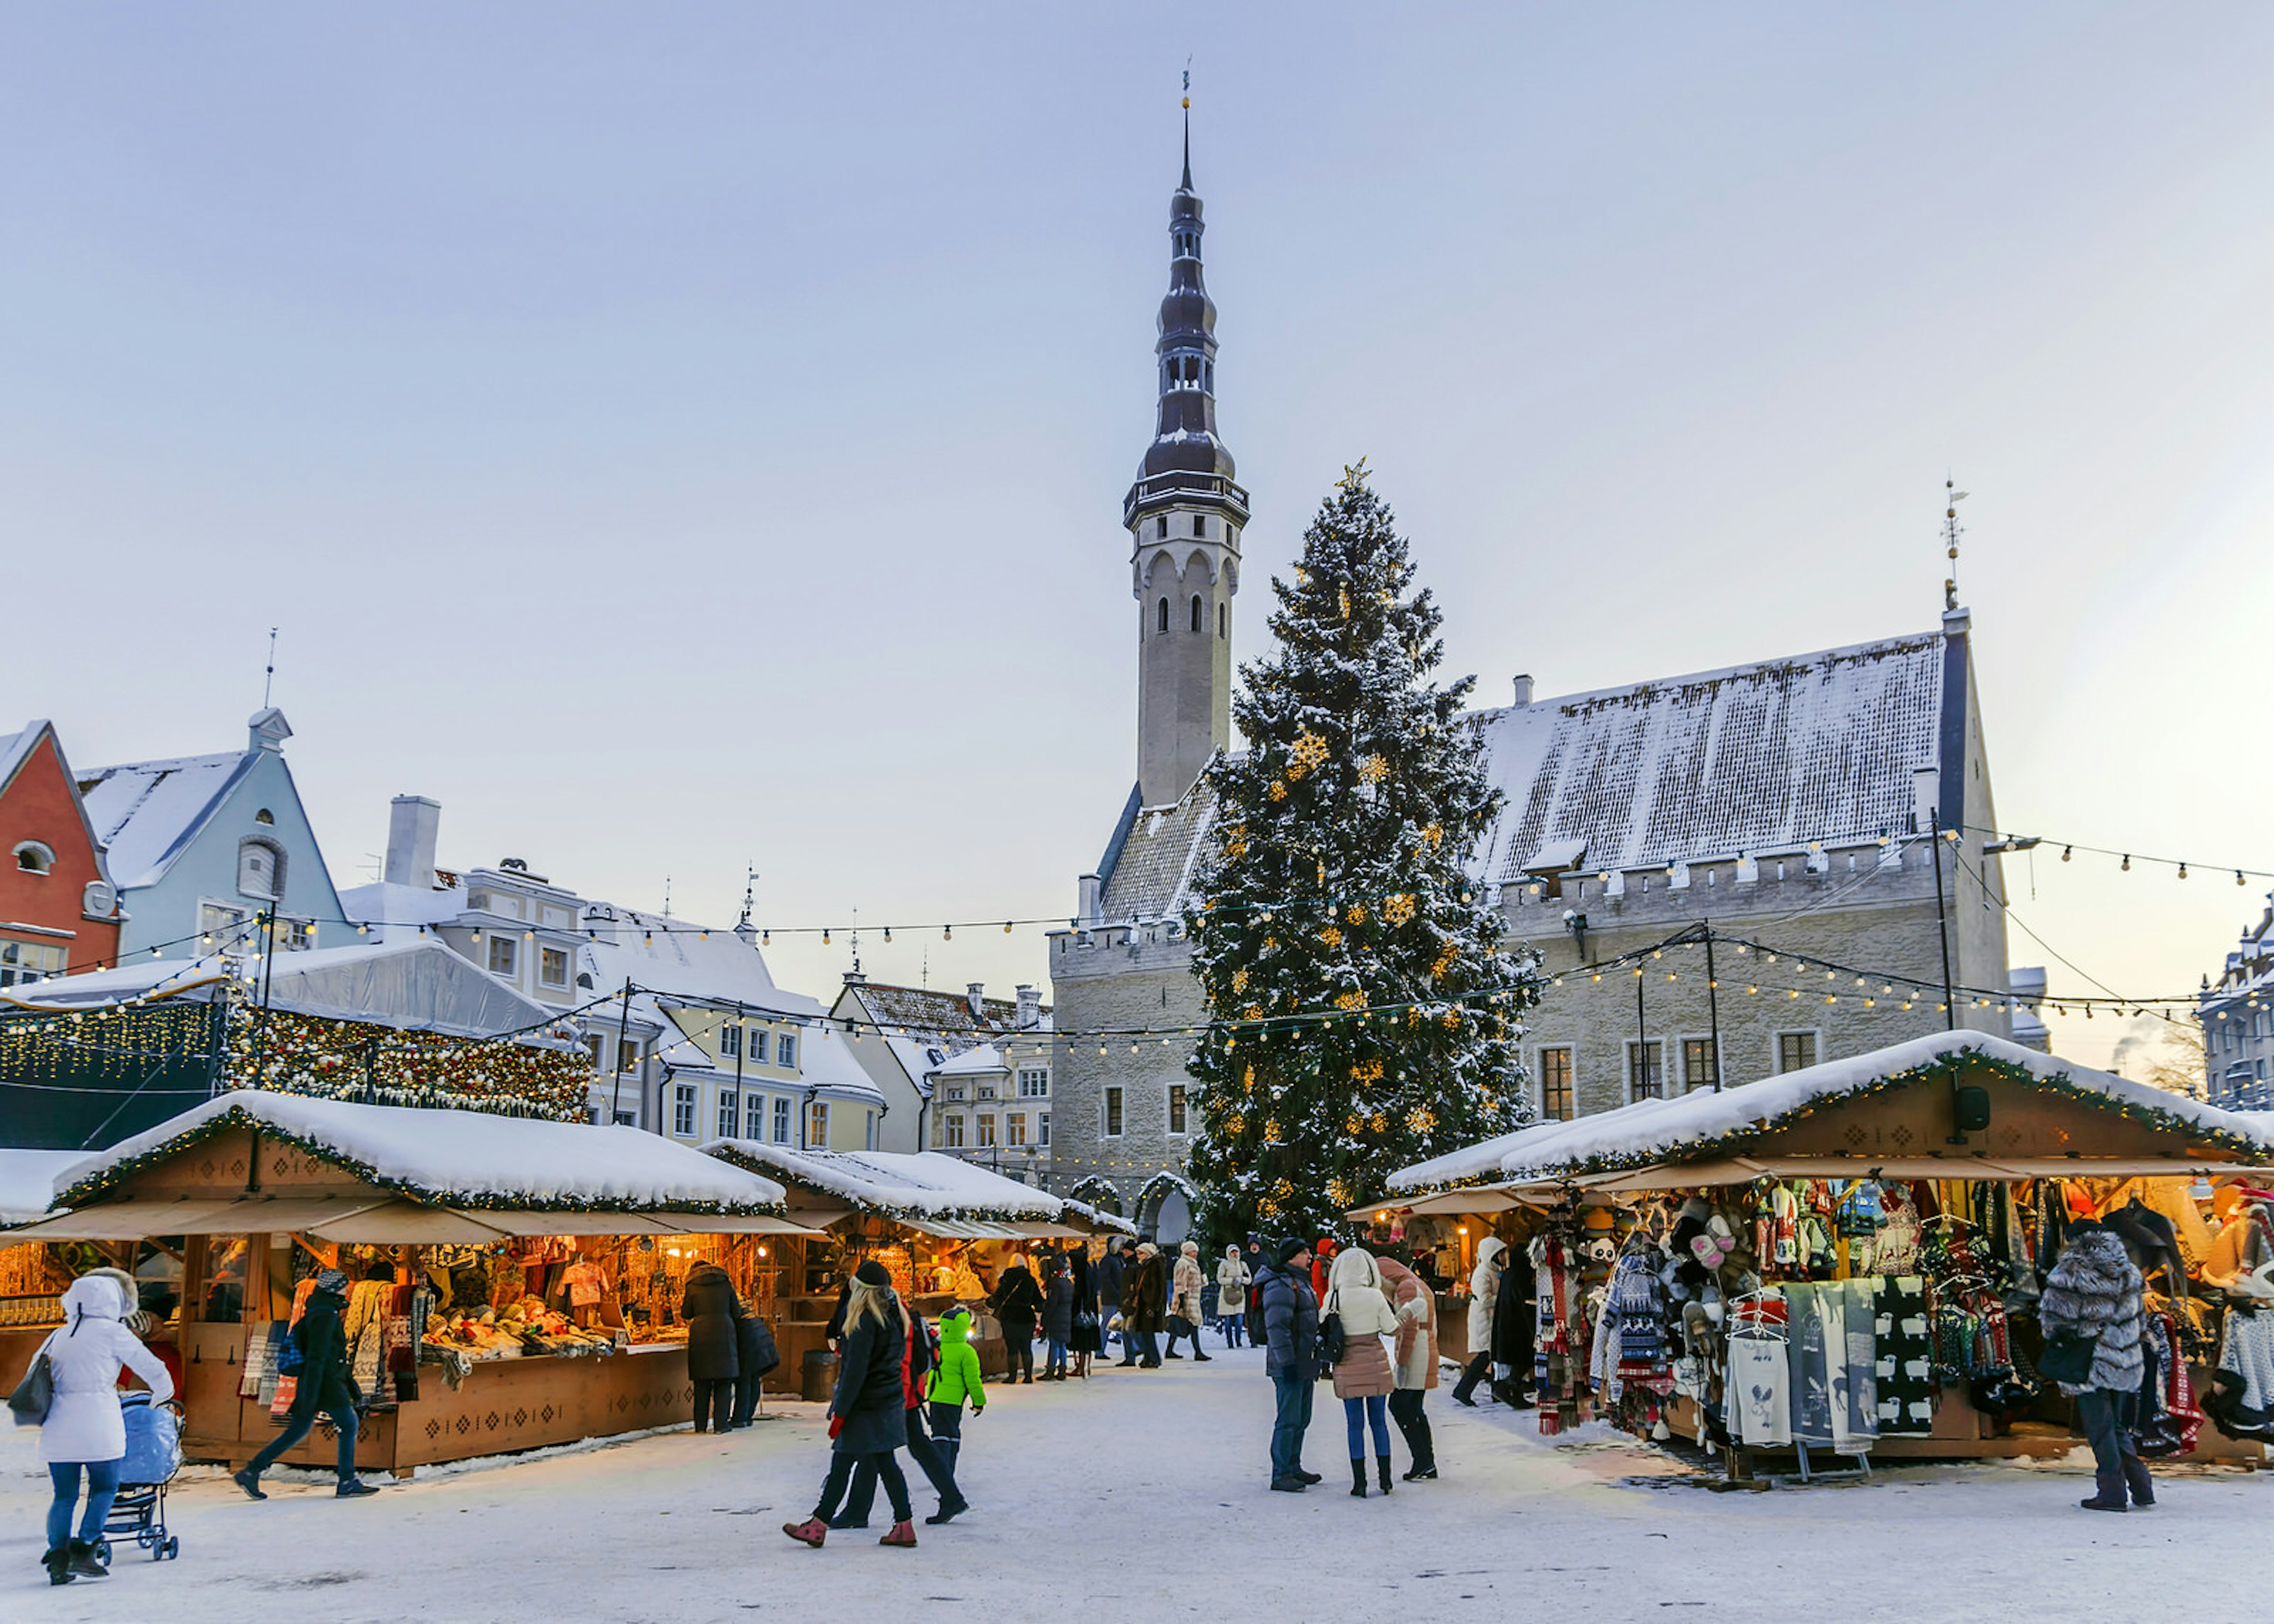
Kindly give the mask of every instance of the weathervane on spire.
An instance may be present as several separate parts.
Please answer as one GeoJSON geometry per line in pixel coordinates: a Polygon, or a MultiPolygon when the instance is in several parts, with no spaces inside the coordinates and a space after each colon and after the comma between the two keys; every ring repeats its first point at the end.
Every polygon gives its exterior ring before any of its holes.
{"type": "Polygon", "coordinates": [[[1184,162],[1181,189],[1189,192],[1192,186],[1190,162],[1190,71],[1192,58],[1189,55],[1182,76],[1182,106],[1184,117],[1184,162]]]}
{"type": "Polygon", "coordinates": [[[1946,579],[1946,610],[1955,610],[1958,606],[1956,583],[1959,540],[1962,531],[1956,517],[1956,504],[1965,500],[1969,492],[1954,491],[1954,480],[1946,477],[1946,500],[1944,534],[1949,573],[1946,579]]]}

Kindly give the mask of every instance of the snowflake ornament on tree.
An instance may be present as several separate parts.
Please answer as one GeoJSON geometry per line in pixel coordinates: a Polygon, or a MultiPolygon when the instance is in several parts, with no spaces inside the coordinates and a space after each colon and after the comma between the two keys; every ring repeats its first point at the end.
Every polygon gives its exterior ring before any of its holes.
{"type": "Polygon", "coordinates": [[[1460,714],[1473,679],[1436,686],[1441,615],[1427,590],[1410,592],[1415,568],[1361,464],[1340,481],[1309,529],[1292,583],[1275,579],[1274,655],[1245,668],[1234,712],[1251,748],[1208,770],[1220,810],[1216,846],[1195,888],[1193,963],[1214,1023],[1192,1063],[1203,1126],[1191,1157],[1207,1220],[1218,1233],[1321,1234],[1355,1203],[1378,1195],[1395,1169],[1521,1124],[1525,1094],[1518,1052],[1522,1018],[1538,999],[1535,959],[1504,944],[1504,921],[1465,867],[1502,802],[1484,774],[1482,741],[1460,714]],[[1265,1117],[1239,1109],[1261,1089],[1274,1107],[1265,1117]]]}

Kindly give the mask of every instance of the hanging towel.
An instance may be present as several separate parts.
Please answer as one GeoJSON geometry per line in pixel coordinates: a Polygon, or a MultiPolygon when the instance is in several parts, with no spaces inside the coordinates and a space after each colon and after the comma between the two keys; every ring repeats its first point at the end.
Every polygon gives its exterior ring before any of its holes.
{"type": "Polygon", "coordinates": [[[1788,1344],[1772,1336],[1733,1336],[1728,1342],[1726,1384],[1727,1425],[1731,1437],[1741,1444],[1758,1446],[1789,1444],[1793,1440],[1788,1344]]]}

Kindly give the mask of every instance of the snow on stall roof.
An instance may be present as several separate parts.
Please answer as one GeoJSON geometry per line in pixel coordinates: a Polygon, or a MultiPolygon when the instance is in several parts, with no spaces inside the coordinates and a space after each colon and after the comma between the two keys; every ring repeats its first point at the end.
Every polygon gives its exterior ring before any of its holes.
{"type": "Polygon", "coordinates": [[[2026,1071],[2057,1087],[2153,1109],[2187,1120],[2197,1128],[2240,1139],[2274,1154],[2274,1125],[2117,1075],[2084,1067],[1987,1034],[1958,1032],[1932,1034],[1867,1053],[1763,1079],[1719,1094],[1705,1091],[1636,1103],[1575,1119],[1541,1124],[1400,1169],[1387,1181],[1395,1192],[1424,1190],[1480,1177],[1510,1182],[1554,1177],[1589,1160],[1613,1159],[1636,1165],[1658,1158],[1679,1161],[1686,1148],[1760,1126],[1803,1107],[1858,1091],[1884,1078],[1920,1068],[1946,1056],[1969,1050],[2026,1071]]]}
{"type": "Polygon", "coordinates": [[[1533,856],[1584,839],[1589,868],[1617,871],[1718,854],[1801,849],[1810,841],[1860,845],[1906,827],[1915,803],[1914,769],[1939,763],[1945,635],[1939,631],[1553,698],[1473,715],[1487,746],[1488,776],[1507,799],[1500,822],[1479,849],[1476,871],[1488,881],[1519,879],[1533,856]]]}
{"type": "Polygon", "coordinates": [[[129,763],[95,770],[79,779],[82,800],[98,838],[107,848],[107,859],[115,884],[125,890],[154,884],[219,801],[249,757],[242,752],[129,763]]]}
{"type": "Polygon", "coordinates": [[[1063,1198],[1061,1217],[1076,1217],[1095,1227],[1133,1237],[1138,1233],[1135,1224],[1119,1215],[1105,1212],[1094,1205],[1070,1198],[1063,1198]]]}
{"type": "Polygon", "coordinates": [[[630,1127],[560,1123],[471,1111],[371,1105],[243,1089],[221,1095],[79,1163],[56,1181],[59,1199],[100,1182],[111,1169],[234,1125],[263,1127],[349,1165],[363,1176],[427,1200],[614,1210],[675,1209],[752,1211],[779,1208],[787,1194],[781,1185],[659,1136],[630,1127]]]}
{"type": "Polygon", "coordinates": [[[711,1140],[702,1150],[710,1155],[741,1157],[777,1169],[809,1187],[862,1207],[913,1214],[961,1214],[1048,1220],[1059,1214],[1060,1199],[968,1162],[934,1152],[905,1153],[805,1150],[739,1138],[711,1140]]]}
{"type": "Polygon", "coordinates": [[[0,1225],[16,1225],[33,1222],[52,1207],[56,1190],[64,1174],[90,1160],[85,1151],[0,1148],[0,1225]]]}

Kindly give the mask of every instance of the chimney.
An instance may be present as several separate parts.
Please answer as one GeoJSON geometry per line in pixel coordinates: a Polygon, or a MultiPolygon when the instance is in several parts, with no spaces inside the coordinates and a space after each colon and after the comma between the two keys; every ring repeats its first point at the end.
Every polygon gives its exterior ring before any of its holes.
{"type": "Polygon", "coordinates": [[[1532,678],[1529,673],[1517,675],[1513,680],[1514,706],[1517,708],[1528,707],[1532,700],[1532,678]]]}
{"type": "Polygon", "coordinates": [[[976,1024],[983,1021],[983,982],[967,983],[967,1003],[973,1021],[976,1024]]]}
{"type": "Polygon", "coordinates": [[[1038,1025],[1040,1017],[1038,989],[1029,984],[1020,984],[1016,989],[1016,1026],[1021,1029],[1030,1029],[1038,1025]]]}
{"type": "Polygon", "coordinates": [[[1079,897],[1078,912],[1081,924],[1086,927],[1099,922],[1102,903],[1102,882],[1099,876],[1094,873],[1081,876],[1079,881],[1079,897]]]}
{"type": "Polygon", "coordinates": [[[392,800],[383,875],[384,882],[425,891],[433,888],[439,829],[439,803],[424,796],[399,795],[392,800]]]}

